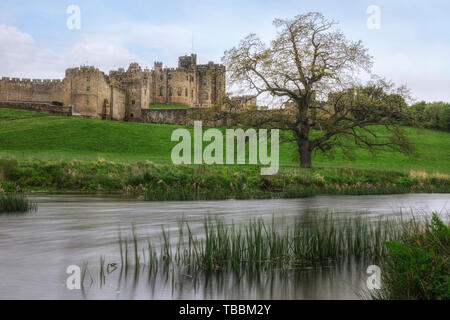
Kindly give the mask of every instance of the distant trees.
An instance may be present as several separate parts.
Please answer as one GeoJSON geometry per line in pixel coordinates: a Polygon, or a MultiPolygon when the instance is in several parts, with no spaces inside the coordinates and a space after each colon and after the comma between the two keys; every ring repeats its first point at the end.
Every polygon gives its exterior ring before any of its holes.
{"type": "Polygon", "coordinates": [[[415,119],[418,124],[426,128],[450,131],[450,103],[439,102],[427,103],[423,101],[414,104],[408,108],[409,113],[413,119],[415,119]]]}

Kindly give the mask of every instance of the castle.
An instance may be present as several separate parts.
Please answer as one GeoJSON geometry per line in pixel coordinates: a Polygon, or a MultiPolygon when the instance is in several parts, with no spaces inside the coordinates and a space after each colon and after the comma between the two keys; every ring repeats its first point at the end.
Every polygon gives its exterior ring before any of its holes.
{"type": "MultiPolygon", "coordinates": [[[[209,107],[218,103],[221,95],[225,94],[226,86],[226,70],[224,66],[213,62],[203,65],[197,64],[197,54],[180,57],[177,68],[163,68],[162,62],[155,62],[153,70],[143,69],[136,63],[131,63],[127,71],[123,69],[112,71],[108,75],[94,67],[83,66],[78,68],[67,69],[63,80],[37,80],[12,78],[1,78],[0,83],[0,103],[4,106],[13,105],[20,105],[26,108],[55,113],[62,113],[76,116],[109,120],[131,120],[151,122],[165,122],[151,119],[159,115],[149,113],[149,106],[153,104],[162,105],[183,105],[193,107],[209,107]]],[[[158,117],[167,116],[163,114],[158,117]]]]}

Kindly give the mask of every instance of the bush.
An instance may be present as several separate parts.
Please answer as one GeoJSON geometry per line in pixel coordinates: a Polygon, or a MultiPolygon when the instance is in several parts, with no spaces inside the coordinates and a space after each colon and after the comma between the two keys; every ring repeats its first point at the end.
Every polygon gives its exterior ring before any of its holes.
{"type": "Polygon", "coordinates": [[[0,159],[0,178],[12,180],[17,179],[19,175],[19,165],[17,161],[18,160],[8,159],[0,159]]]}
{"type": "Polygon", "coordinates": [[[439,117],[439,125],[442,130],[450,131],[450,104],[445,104],[442,108],[439,117]]]}
{"type": "Polygon", "coordinates": [[[447,131],[450,130],[450,104],[442,102],[438,102],[428,103],[422,101],[413,105],[409,109],[409,113],[415,120],[426,128],[445,130],[447,131]]]}
{"type": "Polygon", "coordinates": [[[377,298],[393,300],[446,300],[450,299],[450,266],[449,262],[450,238],[450,229],[439,219],[437,215],[434,215],[430,223],[427,224],[424,231],[421,231],[399,242],[389,242],[385,244],[388,250],[383,268],[383,289],[377,298]]]}

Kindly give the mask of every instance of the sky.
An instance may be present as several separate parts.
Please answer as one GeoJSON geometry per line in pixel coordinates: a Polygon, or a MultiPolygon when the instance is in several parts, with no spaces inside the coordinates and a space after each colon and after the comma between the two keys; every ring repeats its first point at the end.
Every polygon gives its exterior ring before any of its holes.
{"type": "Polygon", "coordinates": [[[175,67],[179,56],[196,52],[200,63],[219,62],[225,51],[235,46],[248,34],[255,33],[266,43],[276,36],[276,30],[272,23],[275,18],[291,18],[298,14],[314,11],[322,12],[326,17],[338,21],[339,27],[349,39],[363,41],[374,61],[373,72],[399,85],[407,85],[416,101],[450,101],[450,0],[357,0],[248,0],[209,1],[203,0],[150,1],[146,0],[110,1],[102,0],[42,0],[38,1],[22,0],[0,0],[0,76],[27,78],[63,78],[65,69],[82,65],[93,65],[106,72],[120,68],[127,68],[131,62],[137,62],[143,67],[152,68],[154,61],[162,61],[165,66],[175,67]],[[74,5],[80,9],[80,28],[68,28],[68,20],[73,23],[73,11],[68,13],[68,8],[74,5]],[[374,6],[380,11],[367,11],[374,6]]]}

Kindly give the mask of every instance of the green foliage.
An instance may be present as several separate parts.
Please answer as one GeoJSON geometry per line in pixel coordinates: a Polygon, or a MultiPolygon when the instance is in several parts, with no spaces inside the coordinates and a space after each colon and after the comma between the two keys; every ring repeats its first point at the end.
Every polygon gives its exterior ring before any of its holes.
{"type": "Polygon", "coordinates": [[[439,102],[427,103],[423,101],[410,106],[408,111],[415,120],[422,126],[426,128],[450,131],[450,103],[439,102]]]}
{"type": "Polygon", "coordinates": [[[407,173],[344,168],[282,169],[278,174],[271,176],[260,176],[260,166],[217,166],[156,164],[148,161],[132,163],[111,161],[100,158],[96,161],[78,160],[44,160],[36,159],[16,161],[12,160],[4,161],[7,165],[7,174],[0,179],[2,188],[9,193],[18,190],[72,191],[95,192],[120,192],[130,196],[144,195],[147,200],[203,200],[226,199],[297,198],[308,196],[325,194],[346,195],[407,193],[416,192],[450,192],[450,178],[446,175],[429,175],[425,173],[407,173]]]}
{"type": "Polygon", "coordinates": [[[388,251],[383,267],[383,283],[384,287],[378,298],[388,299],[413,300],[450,300],[450,264],[449,260],[450,252],[450,228],[441,221],[435,213],[430,223],[429,221],[424,229],[418,229],[413,233],[403,238],[397,242],[390,242],[386,243],[388,251]]]}
{"type": "Polygon", "coordinates": [[[18,178],[19,170],[19,168],[18,161],[14,159],[0,159],[0,180],[13,180],[18,178]]]}
{"type": "Polygon", "coordinates": [[[442,130],[445,130],[450,131],[450,104],[444,104],[440,112],[439,117],[439,125],[442,130]]]}

